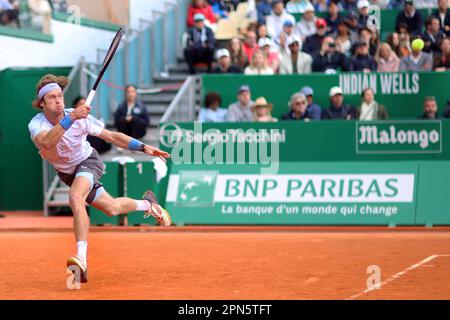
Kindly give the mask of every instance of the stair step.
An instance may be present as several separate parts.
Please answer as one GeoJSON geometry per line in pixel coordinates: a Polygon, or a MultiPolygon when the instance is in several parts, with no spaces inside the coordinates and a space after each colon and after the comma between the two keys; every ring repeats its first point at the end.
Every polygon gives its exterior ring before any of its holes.
{"type": "Polygon", "coordinates": [[[176,84],[180,82],[184,82],[186,79],[188,75],[170,75],[170,76],[166,78],[167,77],[156,76],[153,78],[155,82],[161,84],[161,83],[168,84],[176,84]]]}
{"type": "Polygon", "coordinates": [[[145,104],[147,110],[150,115],[163,115],[166,111],[168,109],[169,103],[165,104],[160,104],[149,103],[145,104]]]}
{"type": "Polygon", "coordinates": [[[140,98],[141,101],[146,104],[155,103],[159,103],[170,104],[171,101],[175,98],[176,94],[174,93],[164,93],[162,94],[154,94],[142,95],[140,98]]]}

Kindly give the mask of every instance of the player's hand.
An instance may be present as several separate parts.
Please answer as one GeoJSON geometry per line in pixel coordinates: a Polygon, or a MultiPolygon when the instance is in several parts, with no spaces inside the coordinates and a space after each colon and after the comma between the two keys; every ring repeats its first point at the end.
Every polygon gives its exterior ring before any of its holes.
{"type": "Polygon", "coordinates": [[[91,106],[86,105],[82,105],[74,110],[71,114],[71,117],[73,121],[80,119],[86,119],[89,115],[91,110],[91,106]]]}
{"type": "Polygon", "coordinates": [[[170,158],[170,154],[157,148],[147,145],[146,144],[144,151],[146,154],[157,157],[163,158],[170,158]]]}

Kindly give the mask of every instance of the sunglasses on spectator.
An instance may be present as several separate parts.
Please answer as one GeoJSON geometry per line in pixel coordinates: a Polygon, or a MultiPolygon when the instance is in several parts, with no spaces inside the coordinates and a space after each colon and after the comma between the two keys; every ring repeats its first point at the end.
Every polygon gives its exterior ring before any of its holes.
{"type": "Polygon", "coordinates": [[[302,105],[306,104],[306,101],[298,101],[293,104],[295,105],[302,105]]]}

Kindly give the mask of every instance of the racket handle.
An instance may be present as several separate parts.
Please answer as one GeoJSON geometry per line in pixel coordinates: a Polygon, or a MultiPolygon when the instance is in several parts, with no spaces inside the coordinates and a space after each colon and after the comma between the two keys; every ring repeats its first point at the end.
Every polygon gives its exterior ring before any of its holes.
{"type": "Polygon", "coordinates": [[[84,104],[91,106],[91,102],[92,103],[96,92],[95,90],[91,90],[86,100],[86,103],[84,104]]]}

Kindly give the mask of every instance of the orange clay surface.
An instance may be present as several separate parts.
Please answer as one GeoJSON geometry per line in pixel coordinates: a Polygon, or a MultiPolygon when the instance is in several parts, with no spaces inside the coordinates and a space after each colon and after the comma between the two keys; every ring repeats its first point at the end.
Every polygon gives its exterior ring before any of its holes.
{"type": "Polygon", "coordinates": [[[450,255],[450,233],[446,231],[430,232],[425,229],[399,232],[385,231],[365,231],[340,228],[327,231],[311,228],[266,228],[224,228],[192,227],[187,229],[173,228],[162,230],[158,228],[129,229],[125,233],[112,229],[108,232],[100,232],[95,227],[89,237],[89,284],[83,284],[81,290],[67,290],[66,285],[65,260],[74,250],[73,234],[65,229],[56,229],[52,232],[9,230],[0,231],[0,299],[346,299],[367,289],[367,267],[374,264],[380,267],[382,281],[435,254],[439,256],[405,273],[376,290],[361,294],[355,299],[450,299],[450,255]]]}

